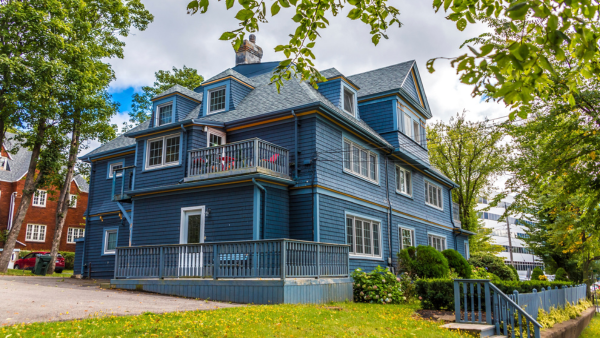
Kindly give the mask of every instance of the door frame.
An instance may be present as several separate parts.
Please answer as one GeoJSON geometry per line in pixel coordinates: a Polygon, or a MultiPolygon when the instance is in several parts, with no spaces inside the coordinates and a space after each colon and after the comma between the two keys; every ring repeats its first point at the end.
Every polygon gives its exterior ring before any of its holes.
{"type": "Polygon", "coordinates": [[[205,231],[205,207],[204,205],[198,206],[181,208],[180,233],[179,244],[187,244],[188,231],[187,226],[187,214],[191,212],[196,212],[200,211],[201,218],[200,233],[200,243],[204,243],[205,231]]]}

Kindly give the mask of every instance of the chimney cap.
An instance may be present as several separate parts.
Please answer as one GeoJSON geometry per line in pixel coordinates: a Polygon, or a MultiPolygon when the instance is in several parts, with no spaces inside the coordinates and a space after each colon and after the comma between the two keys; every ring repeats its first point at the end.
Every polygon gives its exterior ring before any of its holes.
{"type": "Polygon", "coordinates": [[[250,34],[249,37],[249,41],[253,43],[257,42],[256,41],[256,37],[255,34],[250,34]]]}

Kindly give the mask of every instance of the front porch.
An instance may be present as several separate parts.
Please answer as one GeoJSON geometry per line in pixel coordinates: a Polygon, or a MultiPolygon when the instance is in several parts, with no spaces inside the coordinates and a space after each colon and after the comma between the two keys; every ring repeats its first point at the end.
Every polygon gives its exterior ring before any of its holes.
{"type": "Polygon", "coordinates": [[[242,303],[266,304],[287,303],[323,303],[334,301],[353,300],[352,280],[349,276],[349,245],[323,243],[284,239],[266,240],[130,247],[120,247],[116,249],[115,264],[115,277],[111,282],[111,287],[195,298],[242,303]]]}

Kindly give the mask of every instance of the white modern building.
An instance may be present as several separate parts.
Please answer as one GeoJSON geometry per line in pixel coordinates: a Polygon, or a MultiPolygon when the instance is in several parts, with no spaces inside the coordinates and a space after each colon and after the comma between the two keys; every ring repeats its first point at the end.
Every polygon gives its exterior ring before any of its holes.
{"type": "MultiPolygon", "coordinates": [[[[514,197],[509,195],[496,206],[492,207],[488,210],[479,212],[479,218],[483,221],[486,228],[492,229],[492,243],[502,246],[503,250],[499,255],[503,257],[506,264],[511,264],[511,257],[509,247],[512,246],[512,265],[514,265],[518,272],[521,280],[529,279],[528,277],[533,269],[538,266],[544,269],[543,261],[531,252],[523,239],[528,236],[525,232],[525,228],[521,225],[528,221],[520,219],[517,215],[512,215],[509,213],[508,217],[502,217],[505,213],[507,208],[514,202],[514,197]],[[507,225],[507,220],[510,226],[510,243],[509,240],[509,228],[507,225]]],[[[487,198],[480,197],[478,200],[477,210],[483,210],[489,207],[487,198]]]]}

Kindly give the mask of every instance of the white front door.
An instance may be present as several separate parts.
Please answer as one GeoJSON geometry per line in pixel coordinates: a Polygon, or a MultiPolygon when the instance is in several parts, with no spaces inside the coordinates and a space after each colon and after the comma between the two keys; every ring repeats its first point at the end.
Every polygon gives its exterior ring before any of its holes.
{"type": "MultiPolygon", "coordinates": [[[[204,206],[197,206],[199,207],[182,208],[181,221],[180,244],[195,244],[204,243],[205,236],[204,233],[204,206]]],[[[180,247],[179,266],[179,276],[202,276],[203,258],[203,253],[202,246],[189,245],[180,247]]]]}

